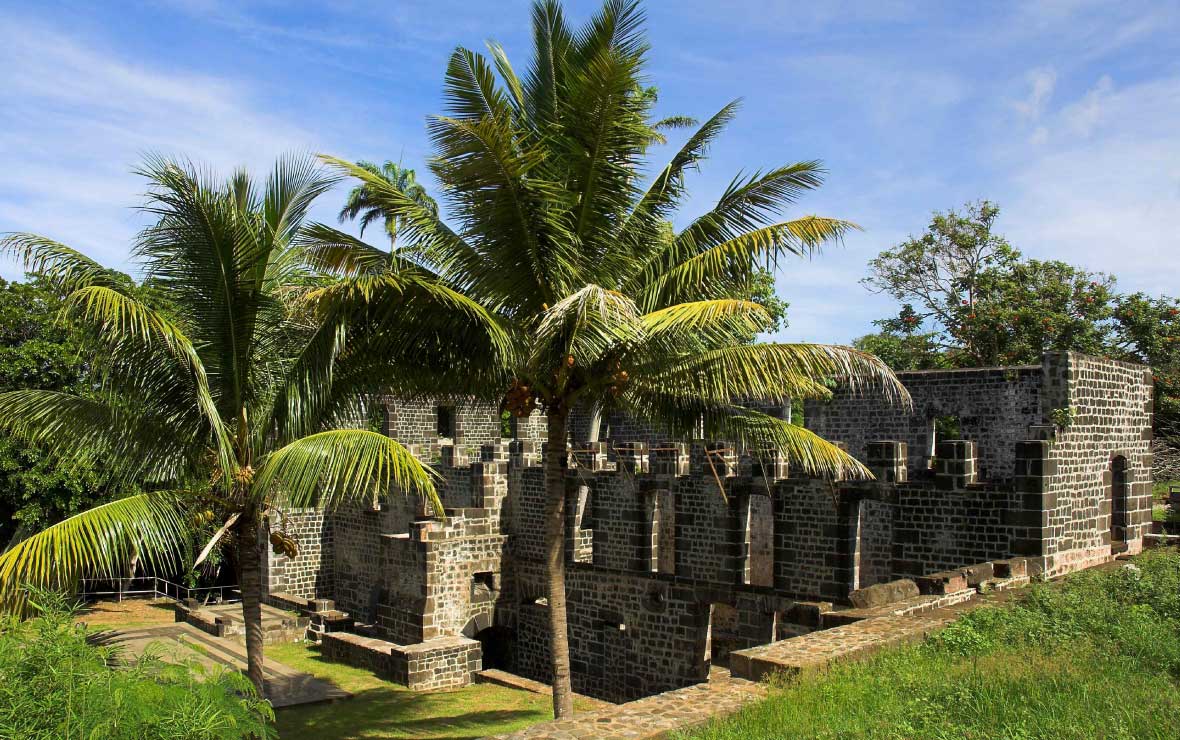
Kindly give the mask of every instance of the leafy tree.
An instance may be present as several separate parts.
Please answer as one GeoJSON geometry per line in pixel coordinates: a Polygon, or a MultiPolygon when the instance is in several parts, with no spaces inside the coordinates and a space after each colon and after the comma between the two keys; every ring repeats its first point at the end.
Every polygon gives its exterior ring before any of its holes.
{"type": "MultiPolygon", "coordinates": [[[[868,471],[840,449],[799,427],[743,407],[734,399],[755,398],[772,401],[829,396],[826,379],[879,387],[900,401],[906,393],[881,361],[850,348],[807,344],[748,344],[747,338],[770,327],[769,311],[751,299],[759,265],[786,255],[809,254],[817,245],[838,239],[852,226],[844,220],[814,216],[779,221],[780,212],[823,181],[818,162],[798,162],[734,178],[714,207],[677,232],[669,225],[686,192],[686,175],[703,161],[707,149],[737,112],[732,102],[694,130],[681,148],[646,184],[642,175],[650,147],[661,142],[665,129],[695,125],[685,118],[654,119],[655,90],[642,86],[648,46],[638,2],[609,0],[582,29],[571,29],[558,2],[545,0],[533,5],[534,63],[521,77],[498,45],[489,43],[490,58],[460,47],[450,58],[445,81],[446,114],[428,120],[435,153],[430,165],[450,218],[446,222],[395,183],[341,159],[327,159],[365,184],[371,201],[398,223],[401,246],[393,256],[326,228],[316,229],[322,266],[342,276],[335,290],[342,296],[401,272],[430,273],[494,313],[512,341],[507,353],[465,352],[475,374],[457,375],[449,393],[468,393],[499,401],[519,416],[543,409],[550,451],[567,448],[569,412],[578,407],[619,410],[679,438],[702,426],[707,437],[784,450],[801,470],[843,477],[868,477],[868,471]]],[[[545,543],[555,716],[572,714],[564,580],[565,455],[548,454],[545,465],[545,543]]],[[[400,371],[404,390],[417,389],[400,371]]]]}
{"type": "MultiPolygon", "coordinates": [[[[56,294],[43,278],[32,276],[25,282],[0,282],[0,391],[30,388],[83,392],[88,371],[84,338],[79,332],[57,320],[59,302],[56,294]]],[[[0,543],[7,543],[20,528],[33,531],[60,520],[102,499],[103,476],[95,463],[64,465],[36,448],[4,434],[0,439],[0,543]]]]}
{"type": "MultiPolygon", "coordinates": [[[[236,553],[250,678],[264,696],[261,613],[261,520],[276,501],[288,506],[332,506],[344,501],[369,501],[392,486],[437,500],[431,474],[397,442],[367,429],[331,429],[338,422],[355,427],[357,394],[386,369],[411,362],[430,373],[432,356],[462,366],[461,357],[447,357],[442,350],[422,358],[422,336],[437,344],[455,337],[471,347],[477,344],[455,321],[457,298],[415,275],[387,275],[383,283],[403,299],[384,303],[399,323],[383,323],[381,314],[365,312],[365,329],[356,329],[357,315],[319,303],[321,283],[304,268],[304,252],[293,245],[309,205],[333,183],[313,163],[300,159],[281,160],[261,187],[241,171],[222,183],[201,175],[192,165],[153,158],[140,171],[151,183],[145,212],[157,220],[138,237],[134,252],[152,286],[170,307],[167,315],[139,298],[92,260],[54,241],[29,234],[9,234],[0,244],[50,279],[64,295],[63,310],[75,321],[90,328],[102,348],[92,354],[95,392],[87,397],[66,391],[20,390],[0,393],[0,427],[26,442],[41,445],[65,461],[98,458],[108,460],[119,480],[141,482],[146,489],[80,513],[25,539],[0,556],[0,593],[9,605],[20,605],[19,583],[68,588],[81,573],[118,574],[132,556],[167,565],[175,561],[193,531],[216,520],[236,553]],[[375,367],[373,354],[351,352],[353,335],[384,361],[375,367]]],[[[272,545],[287,552],[294,544],[283,532],[273,532],[272,545]]]]}
{"type": "MultiPolygon", "coordinates": [[[[751,276],[751,285],[747,299],[758,304],[766,311],[768,318],[767,327],[764,331],[768,333],[776,333],[788,327],[787,312],[790,304],[776,293],[774,272],[764,268],[757,268],[751,276]]],[[[755,338],[751,337],[750,342],[755,338]]]]}
{"type": "Polygon", "coordinates": [[[1036,363],[1046,350],[1072,350],[1101,354],[1108,345],[1114,297],[1114,279],[1102,273],[1090,273],[1062,262],[1026,259],[992,228],[1000,209],[986,200],[965,206],[964,212],[936,213],[924,235],[906,241],[869,262],[870,275],[861,282],[872,291],[889,294],[903,304],[897,317],[876,322],[883,332],[858,339],[858,346],[885,350],[905,367],[978,366],[1036,363]]]}
{"type": "Polygon", "coordinates": [[[1141,292],[1118,297],[1113,313],[1115,319],[1113,353],[1122,359],[1150,365],[1154,372],[1154,425],[1158,435],[1171,439],[1174,447],[1180,442],[1175,438],[1180,437],[1180,300],[1168,297],[1152,298],[1141,292]]]}
{"type": "Polygon", "coordinates": [[[142,740],[184,738],[195,740],[221,740],[275,737],[273,709],[258,698],[251,683],[238,672],[221,667],[206,669],[196,662],[166,662],[158,652],[149,652],[132,661],[124,661],[119,649],[94,640],[94,633],[78,623],[75,609],[54,593],[36,592],[33,599],[38,617],[22,622],[10,616],[0,628],[0,736],[7,738],[105,738],[113,740],[142,740]]]}

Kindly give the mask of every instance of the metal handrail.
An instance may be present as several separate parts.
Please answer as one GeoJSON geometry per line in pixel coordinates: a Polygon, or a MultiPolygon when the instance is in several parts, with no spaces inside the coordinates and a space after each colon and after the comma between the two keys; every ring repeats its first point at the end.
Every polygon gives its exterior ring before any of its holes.
{"type": "Polygon", "coordinates": [[[114,596],[120,602],[126,597],[168,598],[177,601],[194,598],[203,603],[209,603],[215,593],[217,603],[234,603],[242,600],[239,585],[222,585],[191,588],[154,576],[143,576],[123,578],[100,578],[80,579],[80,596],[84,599],[106,596],[114,596]],[[94,587],[99,586],[113,586],[113,590],[99,590],[94,587]]]}

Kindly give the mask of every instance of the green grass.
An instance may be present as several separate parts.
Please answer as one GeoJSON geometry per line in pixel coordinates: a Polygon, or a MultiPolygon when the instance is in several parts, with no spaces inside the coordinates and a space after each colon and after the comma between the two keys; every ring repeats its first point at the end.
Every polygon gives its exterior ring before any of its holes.
{"type": "Polygon", "coordinates": [[[1154,499],[1163,501],[1167,499],[1169,492],[1169,487],[1175,485],[1180,485],[1180,480],[1167,480],[1163,481],[1157,481],[1153,482],[1153,495],[1154,499]]]}
{"type": "Polygon", "coordinates": [[[354,694],[352,698],[329,703],[277,709],[277,728],[282,739],[318,738],[390,738],[447,739],[475,738],[514,731],[552,718],[551,700],[548,696],[487,684],[480,684],[449,691],[416,692],[382,679],[369,671],[326,661],[320,655],[317,647],[306,643],[268,646],[266,655],[290,667],[329,681],[354,694]]]}
{"type": "Polygon", "coordinates": [[[1180,734],[1180,554],[1155,550],[1136,559],[1137,570],[1119,567],[1076,575],[1059,584],[1033,586],[1017,603],[975,610],[922,645],[888,650],[865,662],[845,664],[776,684],[769,699],[684,737],[705,740],[740,738],[910,738],[940,740],[987,738],[1034,739],[1155,738],[1175,740],[1180,734]]]}

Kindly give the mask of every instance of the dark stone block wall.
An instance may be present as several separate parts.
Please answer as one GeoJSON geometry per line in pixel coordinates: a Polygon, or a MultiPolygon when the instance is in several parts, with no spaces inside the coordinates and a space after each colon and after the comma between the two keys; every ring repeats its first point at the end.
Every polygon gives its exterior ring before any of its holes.
{"type": "Polygon", "coordinates": [[[324,512],[313,509],[299,509],[273,513],[264,523],[263,530],[266,553],[263,561],[265,569],[264,582],[268,583],[270,592],[280,592],[307,599],[315,598],[321,594],[333,592],[335,584],[333,556],[334,546],[331,527],[327,526],[324,512]],[[298,555],[292,559],[274,553],[268,542],[269,531],[281,530],[296,541],[298,555]]]}
{"type": "Polygon", "coordinates": [[[1008,514],[1013,502],[1010,489],[991,486],[975,486],[954,490],[942,490],[931,484],[899,485],[896,490],[896,503],[892,506],[893,577],[906,578],[1011,556],[1012,534],[1008,514]]]}
{"type": "Polygon", "coordinates": [[[931,429],[936,417],[958,416],[962,438],[978,443],[980,479],[1007,480],[1013,477],[1015,443],[1029,438],[1029,427],[1044,424],[1040,400],[1043,375],[1041,366],[907,372],[897,374],[913,399],[913,410],[890,404],[878,396],[859,396],[840,390],[830,402],[807,401],[804,416],[806,426],[826,439],[845,443],[850,453],[862,460],[867,459],[867,443],[876,440],[897,440],[908,444],[908,468],[912,471],[925,470],[931,453],[931,429]]]}
{"type": "Polygon", "coordinates": [[[1048,516],[1029,530],[1031,542],[1041,542],[1040,554],[1046,558],[1046,571],[1059,574],[1102,561],[1110,554],[1115,497],[1114,463],[1118,457],[1125,461],[1125,489],[1122,493],[1123,542],[1130,552],[1138,551],[1151,520],[1151,457],[1153,380],[1149,367],[1091,357],[1075,353],[1056,353],[1045,356],[1045,415],[1052,415],[1054,409],[1071,408],[1073,417],[1068,426],[1056,430],[1039,478],[1032,475],[1025,479],[1030,494],[1040,497],[1040,508],[1048,516]]]}
{"type": "MultiPolygon", "coordinates": [[[[1110,559],[1115,547],[1138,550],[1150,513],[1151,378],[1146,368],[1071,354],[1047,355],[1042,367],[902,375],[916,402],[913,411],[844,396],[807,412],[808,426],[845,444],[877,473],[878,481],[834,483],[789,475],[785,461],[746,455],[722,443],[618,442],[574,449],[564,456],[568,609],[574,690],[618,702],[699,682],[729,652],[815,629],[819,601],[845,602],[853,589],[1019,555],[1050,575],[1110,559]],[[942,440],[930,461],[930,419],[957,414],[965,440],[942,440]],[[1065,407],[1073,421],[1061,429],[1051,424],[1065,407]]],[[[271,589],[330,598],[384,639],[430,656],[433,641],[463,637],[504,640],[509,669],[540,681],[549,679],[549,642],[543,543],[545,498],[540,446],[535,440],[442,446],[422,433],[413,452],[436,463],[447,520],[432,519],[419,503],[394,494],[377,509],[290,513],[304,550],[295,561],[269,560],[271,589]]]]}

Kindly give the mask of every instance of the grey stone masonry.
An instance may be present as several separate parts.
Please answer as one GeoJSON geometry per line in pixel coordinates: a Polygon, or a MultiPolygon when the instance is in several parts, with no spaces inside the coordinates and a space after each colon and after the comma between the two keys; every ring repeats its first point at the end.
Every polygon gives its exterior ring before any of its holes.
{"type": "MultiPolygon", "coordinates": [[[[1041,366],[899,374],[915,401],[912,409],[841,391],[830,402],[807,405],[807,426],[867,464],[875,481],[825,480],[804,476],[776,452],[742,448],[728,442],[639,437],[642,426],[612,417],[601,441],[552,450],[537,437],[502,441],[493,408],[457,402],[453,415],[428,402],[390,405],[389,428],[438,472],[443,511],[434,511],[394,490],[371,505],[329,512],[281,511],[268,522],[299,542],[298,557],[269,556],[267,577],[273,601],[332,599],[336,607],[314,624],[333,658],[373,665],[384,675],[420,688],[462,684],[479,665],[511,671],[538,681],[549,680],[549,634],[544,517],[552,494],[564,504],[569,643],[575,692],[610,701],[626,701],[699,683],[736,652],[839,625],[831,606],[871,600],[916,585],[925,605],[972,588],[994,588],[1039,574],[1056,575],[1141,549],[1150,518],[1151,375],[1148,368],[1070,353],[1046,354],[1041,366]],[[547,454],[560,455],[564,477],[559,490],[547,492],[542,462],[547,454]],[[350,620],[359,635],[339,629],[350,620]]],[[[525,426],[537,433],[545,425],[530,417],[525,426]]]]}

